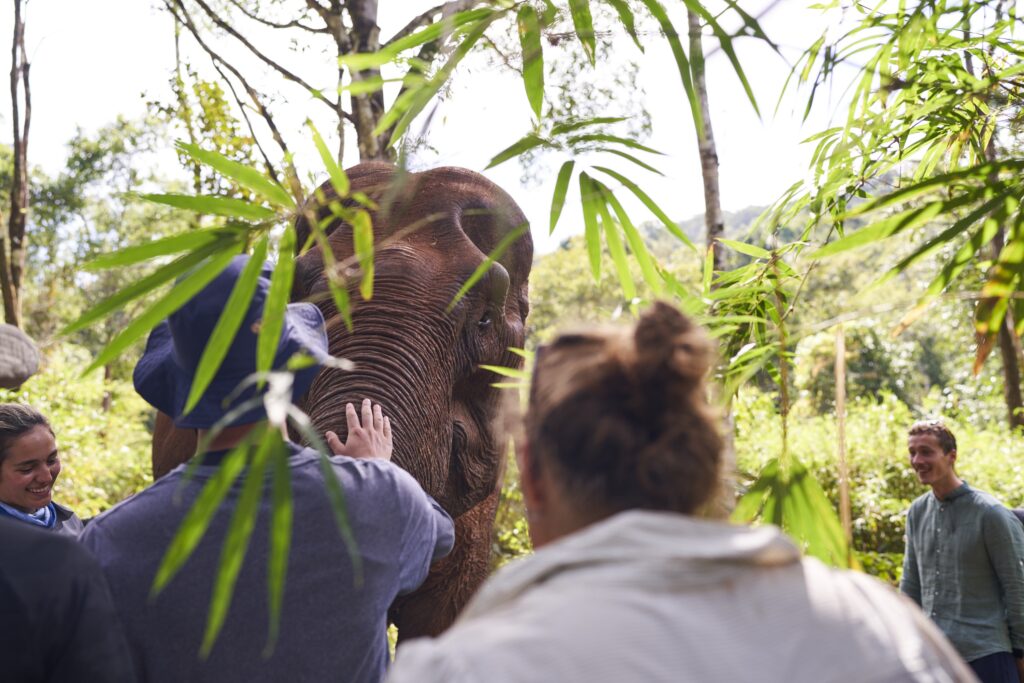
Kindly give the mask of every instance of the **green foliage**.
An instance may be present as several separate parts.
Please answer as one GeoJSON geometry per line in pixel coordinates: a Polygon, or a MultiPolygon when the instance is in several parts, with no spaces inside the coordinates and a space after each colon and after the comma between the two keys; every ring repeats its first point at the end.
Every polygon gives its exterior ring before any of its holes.
{"type": "Polygon", "coordinates": [[[40,371],[16,392],[0,390],[0,401],[26,403],[34,406],[48,418],[54,430],[62,464],[62,471],[54,489],[54,500],[74,510],[83,520],[92,517],[142,489],[152,482],[150,457],[152,409],[135,393],[130,382],[118,379],[104,379],[101,373],[80,377],[91,356],[85,349],[70,344],[48,348],[40,371]]]}
{"type": "MultiPolygon", "coordinates": [[[[906,509],[915,498],[929,490],[918,482],[906,457],[906,431],[917,416],[891,393],[855,399],[847,408],[847,460],[849,468],[853,530],[853,548],[864,569],[891,579],[894,554],[903,552],[906,509]]],[[[953,418],[949,421],[958,438],[958,473],[974,487],[990,492],[1012,508],[1024,504],[1024,445],[999,421],[980,426],[953,418]]],[[[760,470],[778,453],[782,442],[781,424],[774,396],[751,387],[740,392],[734,404],[735,442],[740,485],[749,487],[760,470]]],[[[805,464],[831,501],[839,501],[835,417],[798,411],[789,416],[788,450],[805,464]]]]}

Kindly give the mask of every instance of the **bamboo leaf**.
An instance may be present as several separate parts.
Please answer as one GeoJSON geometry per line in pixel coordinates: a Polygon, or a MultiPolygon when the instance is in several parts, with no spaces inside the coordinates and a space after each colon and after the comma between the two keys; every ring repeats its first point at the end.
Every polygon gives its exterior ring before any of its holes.
{"type": "Polygon", "coordinates": [[[260,430],[263,434],[250,465],[227,530],[226,538],[223,545],[207,618],[200,654],[203,659],[207,658],[222,628],[230,606],[238,576],[242,566],[256,521],[265,480],[265,472],[269,455],[281,441],[281,435],[275,430],[264,429],[260,430]]]}
{"type": "MultiPolygon", "coordinates": [[[[479,8],[460,12],[429,25],[423,29],[392,43],[385,47],[383,51],[394,56],[402,52],[436,40],[460,27],[491,18],[495,11],[489,8],[479,8]]],[[[378,66],[387,63],[390,59],[378,64],[378,66]]]]}
{"type": "Polygon", "coordinates": [[[623,0],[604,0],[615,9],[623,26],[641,52],[645,49],[639,40],[636,30],[634,14],[628,4],[623,0]]]}
{"type": "Polygon", "coordinates": [[[348,518],[344,491],[341,486],[328,454],[329,452],[325,443],[318,433],[314,430],[308,416],[294,406],[289,406],[289,416],[294,426],[311,446],[320,453],[319,464],[339,533],[345,546],[352,564],[355,587],[361,587],[363,583],[363,566],[357,543],[348,518]]]}
{"type": "Polygon", "coordinates": [[[83,374],[87,374],[92,371],[109,363],[139,338],[177,310],[199,292],[227,267],[230,262],[241,250],[241,244],[236,244],[211,258],[180,282],[166,295],[133,320],[121,333],[104,348],[83,374]]]}
{"type": "Polygon", "coordinates": [[[259,430],[253,432],[224,458],[213,475],[204,486],[190,509],[189,509],[164,555],[150,591],[151,598],[159,594],[170,582],[189,558],[205,534],[220,504],[244,468],[247,453],[255,439],[260,436],[259,430]]]}
{"type": "Polygon", "coordinates": [[[589,0],[569,0],[569,7],[576,34],[579,38],[591,65],[595,65],[596,53],[596,41],[590,9],[589,0]]]}
{"type": "Polygon", "coordinates": [[[651,289],[655,296],[661,296],[664,291],[664,282],[659,273],[657,267],[646,246],[639,232],[635,227],[619,201],[607,187],[601,185],[601,190],[606,202],[614,211],[625,234],[631,250],[639,265],[645,281],[651,289]]]}
{"type": "Polygon", "coordinates": [[[85,264],[86,270],[98,270],[131,265],[158,257],[186,251],[194,251],[228,238],[235,238],[236,229],[216,228],[193,230],[135,246],[126,247],[108,254],[102,254],[85,264]]]}
{"type": "Polygon", "coordinates": [[[735,251],[755,258],[768,260],[771,256],[771,252],[757,246],[738,241],[721,238],[716,238],[717,241],[735,251]]]}
{"type": "Polygon", "coordinates": [[[349,180],[345,171],[340,166],[322,138],[312,121],[307,119],[306,124],[311,130],[313,136],[314,144],[317,149],[322,162],[329,175],[334,189],[338,196],[342,198],[348,196],[350,185],[349,180]]]}
{"type": "Polygon", "coordinates": [[[615,179],[632,192],[653,214],[659,218],[671,234],[696,252],[696,247],[675,222],[670,219],[667,215],[638,185],[621,174],[611,169],[603,167],[595,167],[595,169],[615,179]]]}
{"type": "Polygon", "coordinates": [[[525,136],[500,152],[493,157],[486,168],[491,168],[520,155],[530,149],[540,146],[550,147],[551,143],[547,140],[532,133],[525,136]]]}
{"type": "MultiPolygon", "coordinates": [[[[284,323],[284,318],[292,287],[295,269],[294,255],[296,235],[293,225],[288,225],[280,240],[278,252],[278,262],[272,274],[270,286],[265,303],[257,343],[257,359],[256,372],[265,373],[273,369],[274,362],[280,343],[280,339],[284,323]]],[[[264,385],[261,379],[259,386],[264,385]]]]}
{"type": "Polygon", "coordinates": [[[634,156],[620,150],[602,147],[597,149],[599,151],[616,155],[621,157],[641,167],[648,171],[656,174],[660,176],[665,176],[659,170],[634,156]]]}
{"type": "Polygon", "coordinates": [[[353,218],[352,222],[354,249],[359,262],[362,273],[362,277],[360,285],[360,292],[363,299],[367,301],[372,299],[374,280],[374,236],[372,222],[369,213],[364,210],[358,210],[353,218]]]}
{"type": "Polygon", "coordinates": [[[691,74],[691,66],[679,38],[679,34],[670,20],[664,8],[658,0],[640,0],[648,9],[651,14],[658,22],[670,45],[680,76],[684,90],[690,105],[691,113],[698,135],[703,135],[704,125],[699,102],[694,86],[691,74]]]}
{"type": "Polygon", "coordinates": [[[224,359],[245,317],[267,255],[269,237],[265,236],[256,246],[252,256],[236,282],[199,361],[184,409],[183,414],[189,414],[200,398],[205,392],[224,359]]]}
{"type": "Polygon", "coordinates": [[[597,125],[607,125],[616,123],[627,120],[627,117],[591,117],[593,118],[580,119],[569,121],[554,125],[551,130],[552,136],[558,136],[584,128],[597,125]]]}
{"type": "Polygon", "coordinates": [[[199,213],[217,215],[256,221],[265,221],[273,218],[277,215],[273,210],[240,199],[208,195],[188,195],[167,193],[165,194],[140,194],[141,198],[151,202],[193,211],[199,213]]]}
{"type": "Polygon", "coordinates": [[[595,281],[598,282],[600,278],[601,256],[601,242],[600,227],[598,223],[595,191],[588,175],[581,172],[578,179],[585,229],[585,238],[587,245],[591,271],[595,281]]]}
{"type": "Polygon", "coordinates": [[[661,156],[664,154],[628,138],[601,133],[591,133],[570,137],[567,142],[574,145],[583,142],[604,142],[618,144],[634,149],[661,156]]]}
{"type": "Polygon", "coordinates": [[[178,142],[176,147],[198,161],[210,167],[271,203],[277,206],[290,209],[295,208],[295,202],[287,190],[258,170],[232,160],[216,152],[204,150],[195,145],[182,142],[178,142]]]}
{"type": "MultiPolygon", "coordinates": [[[[684,0],[688,9],[698,14],[712,30],[717,39],[722,50],[727,56],[755,112],[760,116],[760,112],[753,91],[734,49],[731,36],[722,27],[712,14],[706,10],[702,2],[695,0],[684,0]]],[[[691,55],[691,59],[695,61],[699,58],[703,63],[703,55],[691,55]]]]}
{"type": "Polygon", "coordinates": [[[270,624],[267,644],[263,655],[268,658],[273,652],[280,630],[280,620],[291,540],[294,510],[288,461],[288,452],[282,440],[272,453],[271,514],[270,537],[270,552],[268,558],[267,580],[269,617],[270,624]]]}
{"type": "Polygon", "coordinates": [[[450,55],[448,60],[429,81],[418,87],[410,88],[405,95],[399,97],[389,110],[382,116],[372,135],[379,135],[394,126],[391,135],[392,144],[400,139],[411,122],[421,112],[450,76],[456,67],[483,35],[493,22],[504,15],[506,11],[494,12],[476,22],[468,34],[450,55]]]}
{"type": "Polygon", "coordinates": [[[523,4],[518,14],[517,21],[522,52],[523,68],[523,80],[529,102],[537,119],[541,119],[544,89],[544,70],[541,34],[540,20],[535,9],[530,4],[523,4]]]}
{"type": "Polygon", "coordinates": [[[549,234],[553,234],[554,230],[562,212],[575,162],[571,160],[565,162],[560,169],[557,178],[552,200],[550,215],[550,227],[549,234]]]}
{"type": "Polygon", "coordinates": [[[506,234],[499,242],[491,252],[463,284],[446,308],[446,312],[451,312],[457,304],[470,290],[478,281],[486,275],[495,261],[499,260],[511,244],[529,230],[529,224],[522,224],[506,234]]]}
{"type": "Polygon", "coordinates": [[[631,301],[636,298],[637,294],[636,288],[629,268],[627,256],[616,226],[610,215],[606,201],[606,192],[602,192],[602,185],[596,181],[591,180],[591,184],[597,190],[599,195],[596,199],[595,203],[598,209],[608,249],[625,296],[626,300],[631,301]]]}
{"type": "Polygon", "coordinates": [[[129,285],[85,312],[75,321],[62,330],[61,335],[67,335],[84,328],[135,299],[145,295],[167,282],[186,272],[216,252],[229,247],[234,240],[224,239],[204,246],[169,263],[143,279],[129,285]]]}

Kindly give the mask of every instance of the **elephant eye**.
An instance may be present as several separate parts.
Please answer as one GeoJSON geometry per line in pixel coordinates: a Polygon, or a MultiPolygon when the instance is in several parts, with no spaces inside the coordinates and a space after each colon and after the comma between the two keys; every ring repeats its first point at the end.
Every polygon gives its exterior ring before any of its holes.
{"type": "Polygon", "coordinates": [[[480,329],[484,329],[491,325],[492,322],[491,313],[489,310],[483,313],[477,324],[480,329]]]}

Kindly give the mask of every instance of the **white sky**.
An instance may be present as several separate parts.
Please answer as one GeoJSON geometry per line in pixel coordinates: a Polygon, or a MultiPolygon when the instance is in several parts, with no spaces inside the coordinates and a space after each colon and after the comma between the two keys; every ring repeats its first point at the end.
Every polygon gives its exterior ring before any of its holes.
{"type": "MultiPolygon", "coordinates": [[[[27,32],[33,101],[33,116],[29,147],[30,162],[54,174],[64,166],[65,144],[78,126],[91,131],[113,120],[119,114],[138,116],[145,112],[144,96],[165,98],[174,58],[171,17],[141,0],[105,0],[85,3],[78,0],[32,0],[28,5],[27,32]]],[[[728,211],[771,202],[806,172],[810,149],[799,142],[826,126],[835,102],[819,108],[805,125],[800,123],[801,103],[791,99],[773,116],[776,99],[789,68],[785,61],[751,40],[739,42],[741,58],[765,115],[761,121],[753,112],[722,51],[711,57],[708,68],[713,125],[719,151],[723,205],[728,211]]],[[[655,128],[648,144],[668,155],[654,163],[667,175],[662,179],[632,168],[628,172],[677,220],[703,212],[703,193],[693,127],[677,72],[665,40],[649,34],[647,54],[641,56],[627,37],[614,48],[636,52],[641,61],[641,81],[655,128]]],[[[431,141],[440,153],[417,161],[482,170],[491,156],[530,130],[530,115],[520,80],[477,68],[456,80],[452,97],[441,106],[431,128],[431,141]]],[[[517,199],[531,221],[539,250],[546,251],[583,225],[572,193],[554,238],[546,237],[553,177],[540,187],[520,188],[518,163],[511,161],[487,174],[517,199]]],[[[823,25],[817,13],[806,10],[802,0],[785,0],[763,19],[763,26],[791,60],[821,33],[823,25]]],[[[382,36],[390,36],[421,5],[428,8],[435,2],[384,0],[381,4],[382,36]],[[388,6],[402,6],[399,14],[389,13],[388,6]]],[[[300,94],[276,105],[275,111],[304,141],[309,136],[297,129],[304,118],[322,107],[300,94]]],[[[9,88],[0,87],[0,142],[11,140],[9,88]]],[[[0,16],[0,45],[9,46],[12,9],[9,5],[0,16]]],[[[635,202],[627,204],[638,222],[653,218],[635,202]]],[[[755,15],[769,0],[751,0],[743,5],[755,15]]],[[[9,48],[4,46],[0,74],[9,73],[9,48]]],[[[685,15],[678,11],[672,18],[681,32],[686,28],[685,15]]],[[[562,160],[551,158],[547,164],[553,176],[562,160]]],[[[195,65],[206,65],[205,56],[194,54],[195,65]]],[[[299,149],[300,166],[310,149],[299,149]]]]}

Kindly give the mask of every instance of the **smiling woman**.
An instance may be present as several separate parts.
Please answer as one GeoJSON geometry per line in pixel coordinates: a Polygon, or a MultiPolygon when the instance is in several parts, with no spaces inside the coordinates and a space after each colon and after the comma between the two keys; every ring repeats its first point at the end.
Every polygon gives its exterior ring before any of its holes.
{"type": "Polygon", "coordinates": [[[76,537],[82,530],[82,523],[72,511],[52,501],[52,488],[61,470],[61,466],[54,433],[46,418],[31,406],[12,403],[0,405],[0,516],[7,516],[33,525],[76,537]]]}

